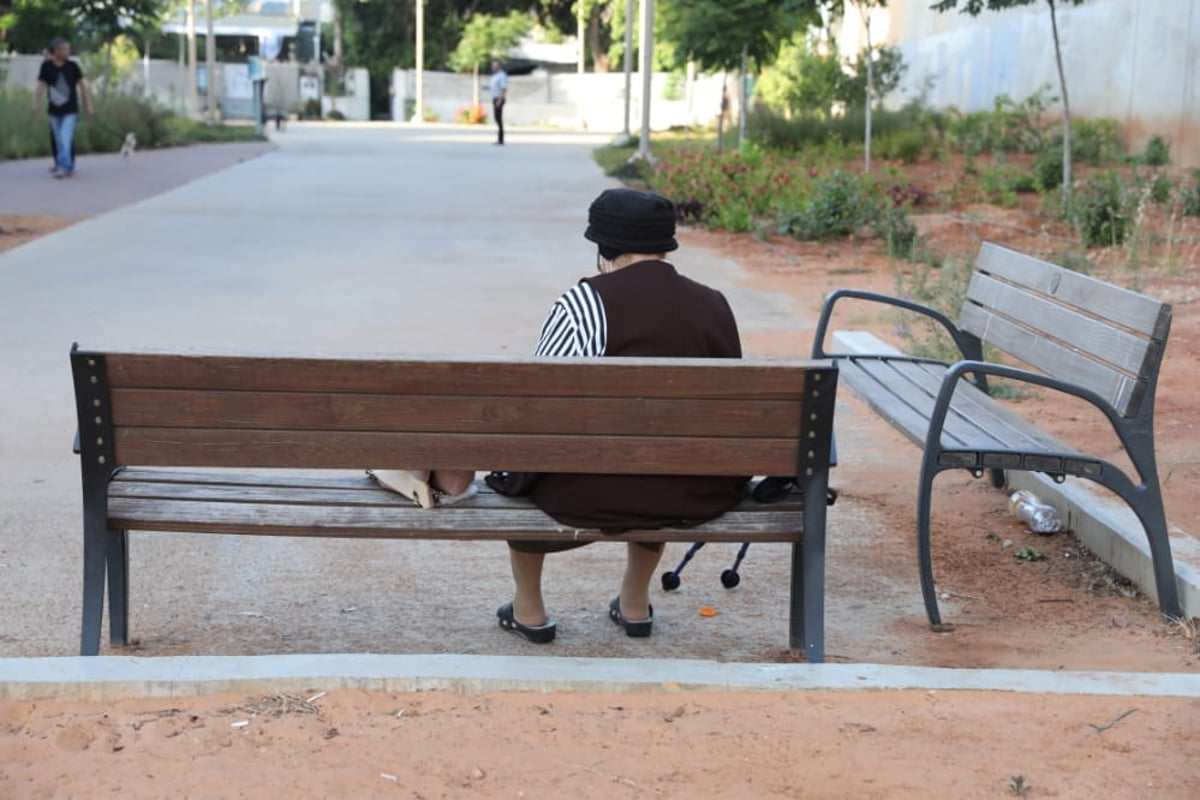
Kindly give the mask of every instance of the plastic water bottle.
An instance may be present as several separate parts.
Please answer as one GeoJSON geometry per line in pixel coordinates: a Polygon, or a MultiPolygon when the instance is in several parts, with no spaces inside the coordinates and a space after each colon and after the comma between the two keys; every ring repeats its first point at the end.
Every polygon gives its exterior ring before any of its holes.
{"type": "Polygon", "coordinates": [[[1020,490],[1010,495],[1010,509],[1013,515],[1025,523],[1033,532],[1045,534],[1055,533],[1062,529],[1062,523],[1056,508],[1045,503],[1035,494],[1027,490],[1020,490]]]}

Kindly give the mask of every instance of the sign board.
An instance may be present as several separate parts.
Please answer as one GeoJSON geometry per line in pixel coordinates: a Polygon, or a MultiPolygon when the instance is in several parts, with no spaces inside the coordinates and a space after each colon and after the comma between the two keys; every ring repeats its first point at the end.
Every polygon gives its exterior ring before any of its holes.
{"type": "Polygon", "coordinates": [[[319,101],[320,97],[320,81],[318,76],[303,74],[299,76],[299,98],[302,103],[310,100],[319,101]]]}

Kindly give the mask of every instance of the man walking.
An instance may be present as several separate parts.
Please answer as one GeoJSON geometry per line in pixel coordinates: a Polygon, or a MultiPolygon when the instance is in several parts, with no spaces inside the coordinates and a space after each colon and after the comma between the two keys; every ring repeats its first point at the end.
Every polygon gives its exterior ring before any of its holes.
{"type": "Polygon", "coordinates": [[[494,118],[498,128],[498,136],[497,145],[504,145],[503,111],[506,99],[508,84],[507,75],[499,59],[493,59],[492,64],[492,75],[490,81],[490,87],[492,98],[494,118]]]}
{"type": "Polygon", "coordinates": [[[81,96],[88,116],[92,115],[94,110],[84,77],[78,64],[70,60],[71,46],[67,39],[59,38],[50,43],[51,57],[43,62],[40,69],[36,86],[33,112],[35,117],[40,113],[43,94],[48,96],[48,114],[56,151],[56,168],[53,174],[57,178],[72,177],[74,169],[73,137],[79,113],[81,96]]]}

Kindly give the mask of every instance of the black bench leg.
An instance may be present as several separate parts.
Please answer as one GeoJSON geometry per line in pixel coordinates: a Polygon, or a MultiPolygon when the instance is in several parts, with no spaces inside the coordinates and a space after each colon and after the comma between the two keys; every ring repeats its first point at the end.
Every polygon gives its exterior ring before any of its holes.
{"type": "Polygon", "coordinates": [[[807,663],[822,663],[824,659],[825,548],[828,472],[810,477],[805,481],[804,504],[804,528],[802,540],[793,544],[792,555],[789,644],[792,651],[805,650],[807,663]]]}
{"type": "Polygon", "coordinates": [[[110,642],[113,646],[125,646],[128,642],[128,536],[126,531],[108,531],[105,540],[109,602],[110,642]]]}
{"type": "Polygon", "coordinates": [[[1157,484],[1142,490],[1134,497],[1126,499],[1143,525],[1151,552],[1156,588],[1161,612],[1164,618],[1169,621],[1180,619],[1184,616],[1179,597],[1161,492],[1157,484]]]}
{"type": "Polygon", "coordinates": [[[917,510],[917,543],[920,580],[923,599],[932,630],[939,632],[953,631],[953,626],[944,624],[941,619],[932,570],[931,543],[930,531],[932,483],[938,473],[927,449],[920,474],[917,510]]]}
{"type": "Polygon", "coordinates": [[[84,656],[98,655],[99,650],[104,600],[106,562],[105,545],[105,530],[102,524],[99,526],[91,525],[85,520],[84,538],[82,620],[80,654],[84,656]]]}

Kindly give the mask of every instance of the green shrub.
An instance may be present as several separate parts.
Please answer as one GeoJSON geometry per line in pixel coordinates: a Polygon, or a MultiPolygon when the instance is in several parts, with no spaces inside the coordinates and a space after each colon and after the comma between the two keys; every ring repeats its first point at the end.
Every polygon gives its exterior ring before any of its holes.
{"type": "Polygon", "coordinates": [[[873,145],[880,158],[891,160],[898,160],[905,164],[914,164],[919,161],[925,148],[927,137],[926,133],[920,130],[909,129],[880,137],[873,145]]]}
{"type": "MultiPolygon", "coordinates": [[[[790,119],[761,106],[751,111],[748,117],[747,127],[750,138],[765,148],[779,152],[792,153],[815,148],[857,146],[863,142],[865,131],[865,108],[849,108],[843,115],[829,118],[812,115],[801,115],[790,119]]],[[[872,118],[872,133],[875,142],[889,140],[898,135],[919,131],[929,140],[937,136],[935,127],[941,118],[926,111],[916,103],[897,110],[874,110],[872,118]]]]}
{"type": "MultiPolygon", "coordinates": [[[[250,126],[208,125],[176,116],[169,111],[136,97],[114,94],[96,100],[96,112],[94,117],[81,116],[74,140],[75,151],[79,154],[118,151],[127,133],[135,134],[139,148],[148,149],[205,142],[247,141],[261,139],[250,126]]],[[[22,88],[0,92],[0,160],[48,156],[50,152],[44,111],[36,120],[30,113],[33,94],[22,88]]]]}
{"type": "Polygon", "coordinates": [[[918,242],[918,230],[909,217],[906,209],[902,206],[893,206],[884,211],[880,218],[872,224],[872,230],[875,235],[884,240],[890,257],[908,260],[914,260],[918,242]]]}
{"type": "Polygon", "coordinates": [[[984,153],[1037,153],[1046,143],[1046,126],[1043,120],[1050,105],[1056,99],[1049,94],[1050,90],[1046,85],[1022,101],[1015,101],[1005,95],[996,98],[992,110],[966,113],[953,109],[948,114],[948,133],[955,148],[969,155],[978,155],[984,153]]]}
{"type": "MultiPolygon", "coordinates": [[[[947,260],[917,265],[908,276],[898,271],[895,278],[897,296],[910,300],[945,314],[952,319],[956,318],[965,299],[973,268],[972,263],[947,260]]],[[[904,312],[899,315],[898,331],[907,344],[906,350],[918,356],[954,363],[963,357],[944,329],[929,317],[904,312]]]]}
{"type": "Polygon", "coordinates": [[[807,205],[781,221],[781,233],[789,233],[803,240],[819,240],[845,236],[859,232],[863,228],[878,223],[883,215],[883,202],[873,184],[863,176],[836,170],[827,177],[817,182],[807,205]]]}
{"type": "Polygon", "coordinates": [[[1184,216],[1195,217],[1200,217],[1200,169],[1193,169],[1190,174],[1190,181],[1181,182],[1179,197],[1180,211],[1184,216]]]}
{"type": "Polygon", "coordinates": [[[1170,203],[1172,194],[1175,186],[1169,175],[1163,172],[1157,172],[1151,179],[1148,192],[1151,202],[1158,205],[1165,205],[1170,203]]]}
{"type": "Polygon", "coordinates": [[[1132,198],[1117,173],[1112,170],[1090,177],[1075,195],[1073,215],[1085,247],[1117,245],[1124,242],[1130,230],[1132,198]]]}
{"type": "Polygon", "coordinates": [[[1063,155],[1061,143],[1056,146],[1048,146],[1039,151],[1033,162],[1033,176],[1036,188],[1043,193],[1061,187],[1063,174],[1063,155]]]}
{"type": "Polygon", "coordinates": [[[1155,134],[1149,140],[1146,145],[1144,150],[1139,159],[1141,163],[1150,166],[1165,166],[1171,163],[1170,150],[1170,145],[1162,136],[1155,134]]]}
{"type": "Polygon", "coordinates": [[[1018,193],[1028,193],[1036,190],[1036,177],[1010,164],[997,164],[983,171],[980,176],[981,186],[991,201],[1007,207],[1016,206],[1018,193]]]}
{"type": "Polygon", "coordinates": [[[659,160],[651,170],[644,168],[643,175],[653,189],[675,202],[681,215],[717,228],[743,232],[753,230],[756,219],[776,215],[781,208],[793,208],[803,203],[808,194],[809,178],[797,169],[794,163],[751,146],[743,153],[731,152],[715,153],[710,149],[662,147],[658,150],[659,160]]]}
{"type": "MultiPolygon", "coordinates": [[[[1101,166],[1122,161],[1125,155],[1125,146],[1120,136],[1118,122],[1110,118],[1080,119],[1072,121],[1072,155],[1076,161],[1096,166],[1101,166]]],[[[1062,140],[1061,132],[1057,138],[1060,148],[1062,140]]]]}

